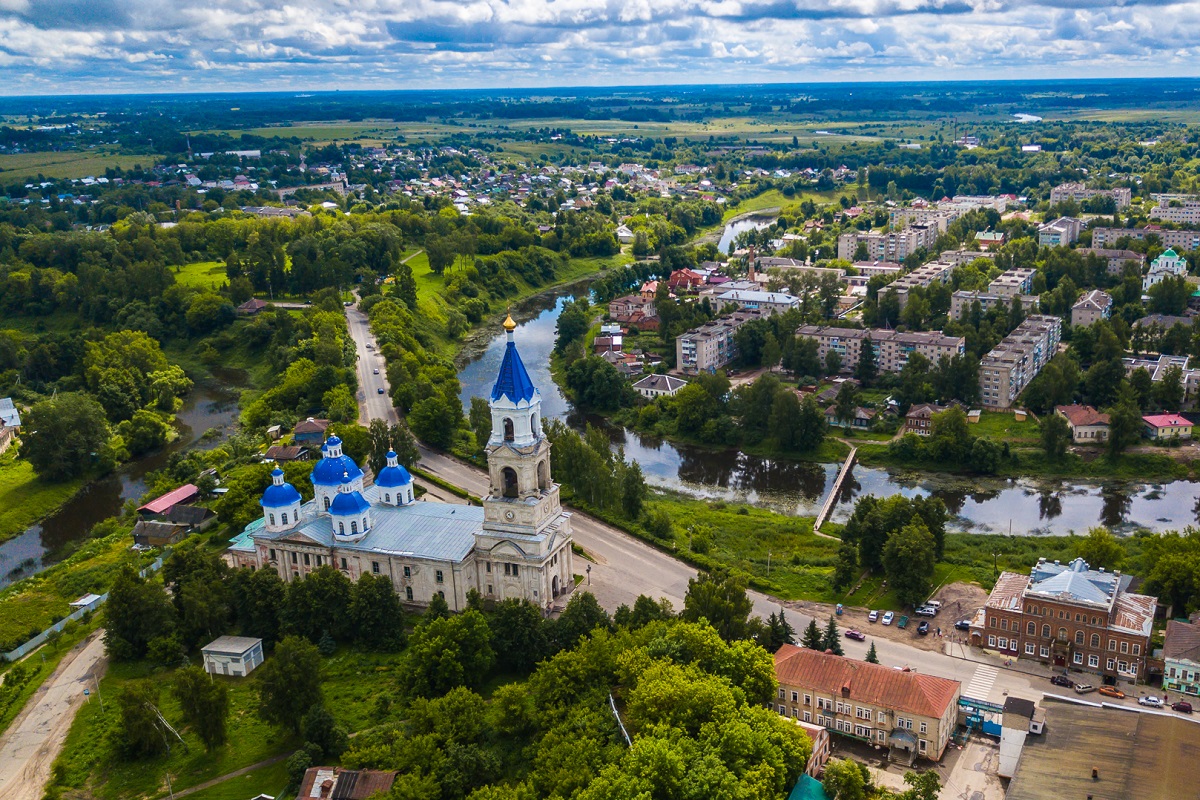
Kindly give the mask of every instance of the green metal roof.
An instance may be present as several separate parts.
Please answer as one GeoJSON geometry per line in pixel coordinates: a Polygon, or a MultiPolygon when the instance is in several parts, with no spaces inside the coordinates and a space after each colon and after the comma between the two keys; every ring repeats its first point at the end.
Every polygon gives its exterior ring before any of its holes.
{"type": "Polygon", "coordinates": [[[821,783],[809,775],[805,774],[800,777],[800,779],[790,794],[788,800],[830,800],[824,789],[821,783]]]}

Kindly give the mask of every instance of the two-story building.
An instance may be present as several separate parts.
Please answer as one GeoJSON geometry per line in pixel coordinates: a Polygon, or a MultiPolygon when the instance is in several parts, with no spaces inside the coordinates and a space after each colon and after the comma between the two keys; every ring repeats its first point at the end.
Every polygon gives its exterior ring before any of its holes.
{"type": "Polygon", "coordinates": [[[1072,439],[1075,444],[1092,444],[1108,441],[1110,418],[1108,414],[1100,413],[1093,406],[1073,404],[1055,406],[1055,413],[1066,420],[1072,435],[1072,439]]]}
{"type": "Polygon", "coordinates": [[[1040,559],[1028,574],[1002,572],[981,613],[977,614],[970,627],[971,644],[1014,657],[1129,680],[1143,679],[1150,645],[1151,628],[1158,599],[1127,591],[1132,578],[1118,571],[1094,570],[1080,557],[1065,565],[1040,559]]]}
{"type": "Polygon", "coordinates": [[[1162,686],[1165,691],[1171,691],[1200,698],[1200,622],[1195,621],[1198,615],[1193,614],[1190,623],[1177,620],[1168,620],[1163,651],[1164,669],[1162,686]]]}
{"type": "Polygon", "coordinates": [[[936,761],[940,759],[956,725],[961,685],[959,681],[908,671],[785,644],[775,655],[775,671],[779,686],[774,706],[781,715],[822,726],[833,732],[874,745],[889,748],[889,758],[911,764],[918,756],[936,761]]]}

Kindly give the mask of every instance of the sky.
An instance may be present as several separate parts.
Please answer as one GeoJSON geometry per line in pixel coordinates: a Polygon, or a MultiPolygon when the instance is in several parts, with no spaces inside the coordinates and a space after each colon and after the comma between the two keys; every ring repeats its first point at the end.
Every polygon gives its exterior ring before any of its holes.
{"type": "Polygon", "coordinates": [[[248,90],[499,88],[827,81],[1188,76],[1200,75],[1200,0],[652,0],[0,0],[0,95],[248,90]]]}

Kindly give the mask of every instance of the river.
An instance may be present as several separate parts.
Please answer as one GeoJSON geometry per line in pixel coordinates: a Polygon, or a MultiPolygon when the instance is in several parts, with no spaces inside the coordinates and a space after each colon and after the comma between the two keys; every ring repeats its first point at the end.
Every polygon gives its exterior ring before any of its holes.
{"type": "Polygon", "coordinates": [[[119,513],[126,500],[137,500],[146,490],[145,478],[151,472],[165,467],[173,453],[198,444],[203,450],[215,447],[225,438],[238,416],[237,393],[197,385],[185,399],[184,405],[176,417],[175,426],[179,435],[166,447],[121,467],[112,473],[88,484],[57,511],[15,537],[0,545],[0,587],[38,572],[50,563],[54,553],[68,543],[85,537],[94,525],[119,513]],[[217,429],[221,435],[200,440],[208,429],[217,429]]]}
{"type": "MultiPolygon", "coordinates": [[[[1116,482],[1095,483],[1034,479],[1000,479],[854,466],[831,518],[842,522],[852,513],[854,500],[867,494],[941,497],[954,517],[949,527],[962,532],[1017,534],[1022,535],[1057,535],[1086,532],[1089,527],[1102,524],[1126,533],[1141,527],[1161,531],[1196,523],[1200,505],[1200,483],[1184,480],[1155,484],[1116,482]]],[[[550,377],[549,361],[555,338],[556,321],[568,295],[553,293],[532,299],[514,311],[517,342],[525,364],[542,396],[543,416],[563,419],[579,430],[586,421],[604,427],[616,445],[623,446],[626,459],[638,461],[651,484],[699,497],[744,502],[788,514],[814,517],[840,465],[793,462],[722,450],[713,450],[672,443],[615,426],[600,418],[586,416],[573,408],[550,377]]],[[[471,396],[488,397],[503,354],[505,334],[501,331],[470,353],[459,374],[463,406],[468,409],[471,396]]]]}
{"type": "Polygon", "coordinates": [[[767,219],[761,216],[750,216],[745,218],[731,222],[725,226],[718,244],[718,252],[725,254],[729,254],[729,247],[740,233],[750,230],[760,230],[770,226],[774,219],[767,219]]]}

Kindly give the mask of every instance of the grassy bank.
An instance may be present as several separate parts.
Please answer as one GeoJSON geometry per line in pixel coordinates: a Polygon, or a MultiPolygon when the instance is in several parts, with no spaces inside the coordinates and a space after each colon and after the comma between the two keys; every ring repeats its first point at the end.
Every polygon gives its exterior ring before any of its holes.
{"type": "Polygon", "coordinates": [[[0,689],[0,734],[5,731],[34,695],[74,647],[84,641],[96,628],[94,620],[87,623],[68,623],[59,639],[40,648],[17,665],[5,664],[0,672],[4,677],[4,682],[0,689]]]}
{"type": "Polygon", "coordinates": [[[45,517],[64,504],[85,484],[83,479],[54,483],[40,479],[35,475],[32,465],[27,461],[18,459],[16,447],[11,447],[0,459],[0,542],[10,539],[45,517]]]}

